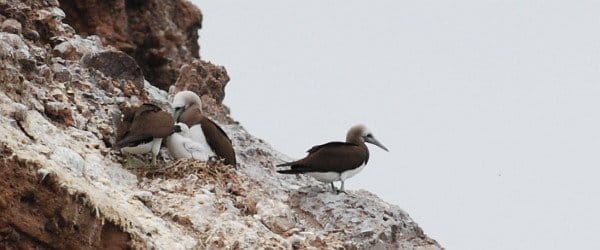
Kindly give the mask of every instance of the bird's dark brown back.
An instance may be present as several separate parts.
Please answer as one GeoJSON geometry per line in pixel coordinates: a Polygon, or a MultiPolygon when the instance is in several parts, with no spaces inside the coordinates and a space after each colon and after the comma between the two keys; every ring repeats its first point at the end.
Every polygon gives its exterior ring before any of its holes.
{"type": "Polygon", "coordinates": [[[117,140],[116,147],[122,147],[134,143],[143,141],[145,142],[152,138],[163,138],[172,134],[174,125],[174,120],[172,116],[155,105],[151,104],[144,104],[138,107],[122,109],[123,117],[122,121],[117,126],[117,140]]]}
{"type": "Polygon", "coordinates": [[[341,172],[356,168],[368,162],[369,154],[366,145],[358,145],[350,143],[340,142],[332,142],[325,144],[316,146],[310,149],[308,155],[304,158],[289,164],[295,169],[302,169],[303,172],[327,172],[331,171],[336,172],[341,172]]]}

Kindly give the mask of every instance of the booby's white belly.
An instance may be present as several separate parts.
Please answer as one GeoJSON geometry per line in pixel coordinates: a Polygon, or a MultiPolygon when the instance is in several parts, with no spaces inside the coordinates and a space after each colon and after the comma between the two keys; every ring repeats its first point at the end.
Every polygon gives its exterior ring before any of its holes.
{"type": "Polygon", "coordinates": [[[306,172],[305,174],[310,176],[322,182],[328,183],[336,181],[340,181],[340,174],[336,172],[306,172]]]}
{"type": "Polygon", "coordinates": [[[207,142],[206,138],[202,130],[202,128],[200,124],[198,124],[191,127],[188,135],[190,139],[202,145],[205,149],[209,151],[211,156],[215,155],[214,151],[211,148],[207,142]]]}
{"type": "Polygon", "coordinates": [[[179,134],[176,133],[168,137],[166,145],[168,149],[170,154],[176,159],[194,159],[198,160],[207,161],[209,157],[214,156],[214,154],[207,145],[203,145],[179,134]]]}
{"type": "Polygon", "coordinates": [[[156,148],[156,144],[160,145],[161,141],[162,143],[162,138],[157,138],[147,143],[140,144],[136,146],[130,147],[125,147],[121,148],[121,152],[123,153],[138,154],[145,154],[149,152],[153,151],[153,148],[156,148]]]}
{"type": "Polygon", "coordinates": [[[342,181],[352,177],[357,174],[361,171],[363,170],[363,169],[366,165],[366,163],[364,163],[364,164],[357,168],[350,170],[345,171],[341,173],[341,177],[340,178],[342,181]]]}
{"type": "Polygon", "coordinates": [[[347,179],[352,177],[361,171],[367,165],[365,164],[364,164],[359,167],[355,169],[345,171],[341,173],[335,172],[306,172],[305,174],[310,176],[318,180],[319,181],[328,183],[330,182],[339,181],[343,181],[347,179]]]}

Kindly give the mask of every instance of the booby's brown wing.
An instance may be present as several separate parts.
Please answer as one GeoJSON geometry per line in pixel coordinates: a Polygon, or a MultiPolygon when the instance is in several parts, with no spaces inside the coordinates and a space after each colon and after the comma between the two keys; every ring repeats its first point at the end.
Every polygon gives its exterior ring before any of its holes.
{"type": "Polygon", "coordinates": [[[309,155],[302,159],[297,161],[279,165],[280,166],[291,166],[291,170],[281,170],[277,172],[291,174],[310,172],[342,172],[348,170],[354,169],[368,162],[369,154],[366,146],[360,146],[352,143],[336,142],[332,142],[312,147],[309,151],[309,155]]]}
{"type": "Polygon", "coordinates": [[[153,110],[145,110],[138,113],[134,119],[130,127],[130,133],[140,134],[145,135],[151,136],[155,138],[163,138],[168,136],[173,133],[174,121],[173,117],[168,113],[164,111],[160,110],[157,111],[153,110]]]}
{"type": "Polygon", "coordinates": [[[127,134],[131,125],[134,116],[134,112],[132,112],[131,108],[127,108],[120,111],[122,115],[121,118],[116,125],[116,141],[118,141],[124,138],[127,134]]]}
{"type": "Polygon", "coordinates": [[[211,120],[205,117],[199,121],[207,142],[211,148],[217,156],[224,159],[224,163],[229,165],[236,166],[236,161],[235,152],[231,141],[227,135],[224,130],[211,120]]]}
{"type": "Polygon", "coordinates": [[[174,121],[170,114],[151,104],[145,104],[137,108],[136,107],[134,118],[129,123],[130,118],[130,114],[126,113],[122,123],[118,125],[118,129],[123,129],[127,127],[125,133],[118,132],[121,138],[119,140],[116,144],[117,149],[125,146],[148,142],[155,138],[163,138],[168,136],[173,133],[174,121]],[[130,123],[128,127],[126,126],[130,123]]]}

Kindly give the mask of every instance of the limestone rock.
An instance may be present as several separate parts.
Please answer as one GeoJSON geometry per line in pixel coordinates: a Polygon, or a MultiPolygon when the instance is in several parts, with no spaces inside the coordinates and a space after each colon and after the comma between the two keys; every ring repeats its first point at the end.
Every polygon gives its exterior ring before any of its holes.
{"type": "Polygon", "coordinates": [[[1,26],[0,24],[0,29],[1,31],[15,34],[21,34],[21,32],[22,28],[21,23],[14,19],[10,18],[2,22],[1,26]]]}
{"type": "Polygon", "coordinates": [[[144,78],[141,70],[134,59],[125,53],[118,51],[104,51],[102,52],[86,54],[81,60],[82,66],[95,69],[101,72],[106,76],[116,79],[130,81],[139,89],[143,89],[144,85],[144,78]]]}
{"type": "Polygon", "coordinates": [[[83,55],[88,54],[94,54],[100,52],[100,41],[93,37],[83,38],[77,35],[72,38],[62,37],[55,37],[55,39],[61,39],[61,42],[54,47],[53,54],[67,60],[79,60],[83,55]]]}

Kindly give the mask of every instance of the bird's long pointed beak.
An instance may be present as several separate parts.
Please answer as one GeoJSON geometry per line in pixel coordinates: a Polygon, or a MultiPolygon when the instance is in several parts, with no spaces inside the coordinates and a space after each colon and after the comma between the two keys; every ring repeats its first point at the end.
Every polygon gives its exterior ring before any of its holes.
{"type": "Polygon", "coordinates": [[[173,133],[178,133],[182,132],[181,127],[178,125],[174,125],[173,128],[173,133]]]}
{"type": "Polygon", "coordinates": [[[176,122],[179,120],[179,116],[180,116],[183,110],[184,109],[178,108],[180,109],[173,109],[173,117],[176,122]]]}
{"type": "Polygon", "coordinates": [[[369,138],[367,138],[366,142],[373,144],[383,149],[384,150],[389,152],[389,150],[381,143],[379,141],[373,137],[369,138]]]}

